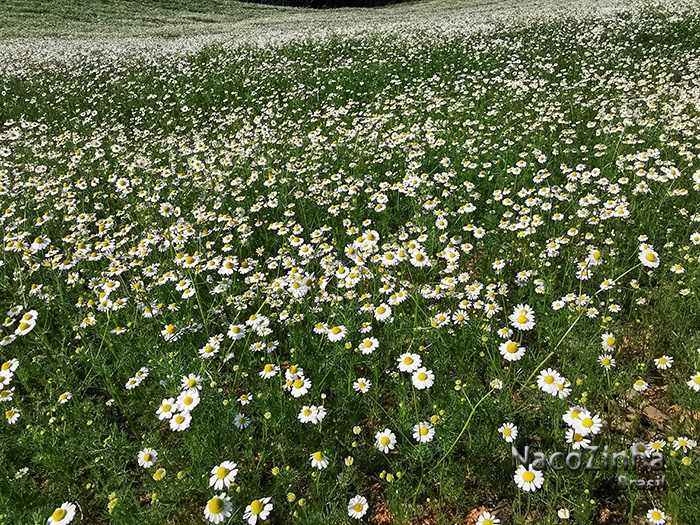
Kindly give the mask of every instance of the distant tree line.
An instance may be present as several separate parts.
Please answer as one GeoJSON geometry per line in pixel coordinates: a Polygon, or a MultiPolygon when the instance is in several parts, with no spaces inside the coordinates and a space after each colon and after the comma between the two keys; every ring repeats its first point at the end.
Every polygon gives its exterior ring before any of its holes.
{"type": "Polygon", "coordinates": [[[256,3],[279,6],[302,7],[318,9],[326,9],[342,7],[374,7],[400,3],[407,0],[242,0],[247,2],[256,3]]]}

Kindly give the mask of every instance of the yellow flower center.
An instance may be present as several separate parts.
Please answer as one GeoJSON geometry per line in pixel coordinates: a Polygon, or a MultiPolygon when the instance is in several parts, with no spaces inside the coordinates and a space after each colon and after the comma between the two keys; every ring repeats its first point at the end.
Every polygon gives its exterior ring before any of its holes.
{"type": "Polygon", "coordinates": [[[229,472],[229,470],[222,466],[217,468],[216,474],[217,478],[222,480],[225,479],[229,472]]]}
{"type": "Polygon", "coordinates": [[[188,396],[183,399],[183,404],[185,405],[189,405],[193,403],[194,401],[194,399],[192,397],[188,396]]]}
{"type": "Polygon", "coordinates": [[[66,515],[66,510],[61,508],[59,508],[54,511],[51,516],[52,520],[56,522],[61,521],[66,515]]]}
{"type": "Polygon", "coordinates": [[[218,514],[222,513],[225,507],[224,501],[220,498],[216,497],[210,500],[208,504],[208,510],[213,514],[218,514]]]}
{"type": "Polygon", "coordinates": [[[21,322],[19,325],[20,332],[25,330],[30,326],[29,324],[25,322],[21,322]]]}
{"type": "Polygon", "coordinates": [[[414,361],[410,356],[408,356],[404,358],[403,362],[407,365],[412,365],[414,361]]]}
{"type": "Polygon", "coordinates": [[[341,331],[340,327],[336,326],[334,326],[331,330],[331,332],[335,335],[339,334],[341,331]]]}
{"type": "Polygon", "coordinates": [[[297,373],[298,369],[299,368],[295,365],[291,365],[289,369],[290,374],[294,375],[295,374],[297,373]]]}
{"type": "Polygon", "coordinates": [[[425,381],[428,377],[426,373],[422,372],[421,371],[418,375],[418,379],[421,381],[425,381]]]}
{"type": "Polygon", "coordinates": [[[385,436],[381,438],[380,443],[384,446],[388,446],[390,443],[390,441],[389,437],[385,436]]]}
{"type": "Polygon", "coordinates": [[[518,351],[518,347],[516,343],[511,341],[512,342],[509,342],[506,348],[507,352],[511,354],[513,354],[517,352],[518,351]]]}
{"type": "Polygon", "coordinates": [[[314,453],[313,456],[316,461],[319,462],[323,461],[324,457],[322,452],[319,451],[314,453]]]}
{"type": "Polygon", "coordinates": [[[171,335],[175,333],[176,332],[176,328],[175,326],[171,324],[166,327],[166,330],[167,334],[171,335]]]}
{"type": "Polygon", "coordinates": [[[299,379],[298,379],[294,381],[293,386],[296,389],[301,389],[304,383],[303,380],[299,379]]]}
{"type": "Polygon", "coordinates": [[[645,257],[646,260],[650,262],[652,262],[656,261],[657,258],[655,254],[653,253],[647,253],[645,257]]]}
{"type": "Polygon", "coordinates": [[[359,513],[360,512],[363,510],[363,505],[360,503],[356,503],[353,507],[354,511],[359,513]]]}
{"type": "Polygon", "coordinates": [[[7,419],[11,419],[15,414],[15,411],[11,409],[5,412],[5,415],[7,419]]]}
{"type": "Polygon", "coordinates": [[[373,343],[371,342],[373,341],[367,340],[362,344],[366,347],[364,348],[368,348],[372,347],[373,343]]]}
{"type": "Polygon", "coordinates": [[[181,415],[179,415],[175,417],[175,423],[179,425],[180,424],[185,421],[185,417],[181,415]]]}
{"type": "Polygon", "coordinates": [[[611,347],[614,346],[616,341],[614,337],[608,337],[606,340],[607,345],[611,347]]]}
{"type": "Polygon", "coordinates": [[[309,417],[312,413],[312,412],[309,408],[303,410],[304,417],[305,416],[309,417]]]}
{"type": "Polygon", "coordinates": [[[381,305],[378,309],[377,307],[377,314],[382,315],[386,312],[386,308],[382,306],[381,305]]]}
{"type": "Polygon", "coordinates": [[[503,435],[507,437],[512,435],[512,430],[509,428],[505,428],[503,431],[503,435]]]}
{"type": "Polygon", "coordinates": [[[699,384],[700,386],[700,376],[696,376],[693,380],[695,384],[699,384]]]}
{"type": "Polygon", "coordinates": [[[582,424],[585,428],[589,428],[593,427],[594,423],[592,419],[590,418],[585,418],[584,420],[583,418],[582,424]]]}
{"type": "Polygon", "coordinates": [[[2,370],[9,370],[12,365],[13,364],[9,361],[2,363],[2,370]]]}
{"type": "Polygon", "coordinates": [[[272,364],[266,364],[264,368],[264,370],[267,374],[268,373],[272,372],[273,368],[274,368],[272,364]]]}
{"type": "Polygon", "coordinates": [[[583,436],[581,434],[577,433],[575,433],[573,437],[573,440],[576,442],[580,442],[583,440],[583,436]]]}
{"type": "Polygon", "coordinates": [[[611,360],[608,358],[604,358],[602,361],[603,366],[609,366],[611,364],[611,360]]]}
{"type": "Polygon", "coordinates": [[[150,462],[152,457],[153,456],[149,453],[145,453],[147,454],[144,454],[143,459],[144,462],[150,462]]]}
{"type": "Polygon", "coordinates": [[[523,315],[519,315],[521,316],[518,316],[517,321],[519,324],[525,324],[527,321],[527,317],[523,315]]]}
{"type": "Polygon", "coordinates": [[[523,474],[523,479],[524,481],[529,483],[533,481],[535,479],[535,475],[533,472],[529,471],[525,471],[523,474]]]}
{"type": "Polygon", "coordinates": [[[259,515],[262,511],[263,507],[262,503],[258,500],[254,500],[251,504],[251,513],[255,515],[259,515]]]}
{"type": "Polygon", "coordinates": [[[551,375],[548,375],[544,378],[544,382],[548,384],[550,384],[554,383],[555,378],[551,375]]]}
{"type": "Polygon", "coordinates": [[[422,436],[424,436],[428,434],[429,430],[427,427],[423,426],[422,425],[419,429],[419,434],[422,436]]]}
{"type": "Polygon", "coordinates": [[[667,363],[667,359],[663,357],[662,357],[658,359],[660,365],[661,364],[665,364],[667,363]]]}
{"type": "Polygon", "coordinates": [[[656,511],[652,511],[651,516],[653,520],[657,520],[657,521],[662,519],[662,516],[660,512],[656,511]]]}
{"type": "Polygon", "coordinates": [[[162,411],[165,412],[170,412],[172,407],[171,406],[170,404],[164,404],[162,407],[162,411]]]}

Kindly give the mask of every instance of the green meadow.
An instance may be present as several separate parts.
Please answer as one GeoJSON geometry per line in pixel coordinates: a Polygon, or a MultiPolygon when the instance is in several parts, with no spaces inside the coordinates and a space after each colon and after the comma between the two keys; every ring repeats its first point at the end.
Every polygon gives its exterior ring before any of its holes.
{"type": "Polygon", "coordinates": [[[697,452],[700,389],[700,5],[693,1],[599,2],[414,1],[371,9],[306,10],[227,1],[6,0],[0,22],[0,231],[0,525],[135,524],[614,524],[695,525],[700,517],[700,459],[697,452]]]}

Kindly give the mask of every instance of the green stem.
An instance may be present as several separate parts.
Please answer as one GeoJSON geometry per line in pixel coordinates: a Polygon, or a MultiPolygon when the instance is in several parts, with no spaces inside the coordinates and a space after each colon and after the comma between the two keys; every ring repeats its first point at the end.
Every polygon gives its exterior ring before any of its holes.
{"type": "Polygon", "coordinates": [[[493,389],[491,389],[477,402],[472,409],[466,421],[459,434],[452,444],[448,450],[429,472],[431,472],[441,465],[442,463],[452,451],[467,429],[472,418],[478,407],[493,391],[493,389]]]}

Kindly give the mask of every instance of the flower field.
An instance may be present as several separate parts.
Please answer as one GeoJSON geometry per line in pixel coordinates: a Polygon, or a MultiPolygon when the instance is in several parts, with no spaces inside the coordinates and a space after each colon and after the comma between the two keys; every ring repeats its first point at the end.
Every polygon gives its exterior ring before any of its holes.
{"type": "Polygon", "coordinates": [[[546,2],[530,2],[521,15],[513,6],[426,2],[334,14],[249,6],[218,13],[211,35],[199,25],[138,30],[124,40],[89,29],[90,10],[68,38],[54,36],[54,13],[21,38],[25,3],[14,0],[0,37],[0,223],[3,234],[0,278],[0,524],[454,524],[697,524],[700,516],[700,327],[700,6],[693,2],[574,4],[549,10],[546,2]],[[235,21],[245,19],[245,29],[235,35],[235,21]],[[571,466],[578,453],[585,465],[571,466]]]}

